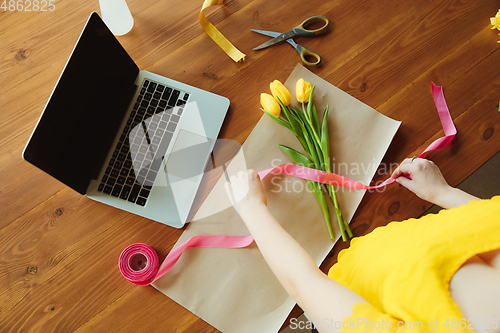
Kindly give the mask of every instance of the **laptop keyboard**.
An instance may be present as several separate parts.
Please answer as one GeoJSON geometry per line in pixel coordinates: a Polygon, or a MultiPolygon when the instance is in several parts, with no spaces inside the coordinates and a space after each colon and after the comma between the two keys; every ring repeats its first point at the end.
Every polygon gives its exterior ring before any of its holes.
{"type": "Polygon", "coordinates": [[[185,105],[189,98],[189,94],[149,80],[144,80],[141,90],[128,120],[98,188],[100,192],[140,205],[145,206],[152,187],[160,168],[166,152],[185,105]]]}

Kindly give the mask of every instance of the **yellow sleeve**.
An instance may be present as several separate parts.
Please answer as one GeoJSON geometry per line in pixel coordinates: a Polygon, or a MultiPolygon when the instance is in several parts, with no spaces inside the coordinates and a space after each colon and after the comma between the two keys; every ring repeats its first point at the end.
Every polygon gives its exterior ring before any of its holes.
{"type": "Polygon", "coordinates": [[[379,333],[384,332],[427,332],[428,323],[420,321],[416,321],[409,323],[400,320],[390,315],[381,312],[371,305],[366,303],[356,303],[353,307],[353,315],[345,318],[341,323],[340,332],[377,332],[379,333]]]}

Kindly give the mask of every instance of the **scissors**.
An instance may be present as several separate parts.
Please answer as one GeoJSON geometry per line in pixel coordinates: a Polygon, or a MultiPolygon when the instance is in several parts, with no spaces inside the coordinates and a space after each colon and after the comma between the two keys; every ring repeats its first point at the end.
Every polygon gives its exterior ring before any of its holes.
{"type": "MultiPolygon", "coordinates": [[[[300,55],[302,61],[307,65],[312,66],[316,66],[321,62],[321,58],[320,55],[303,47],[295,42],[293,39],[290,38],[286,40],[286,41],[293,46],[300,55]],[[308,61],[313,59],[314,57],[315,61],[314,62],[308,61]]],[[[261,30],[260,30],[252,29],[250,30],[270,37],[276,37],[282,34],[281,33],[261,30]]]]}
{"type": "Polygon", "coordinates": [[[281,33],[269,31],[250,29],[252,31],[274,38],[258,46],[253,50],[259,50],[268,47],[286,40],[289,43],[295,48],[300,55],[303,62],[308,65],[315,66],[319,64],[322,58],[318,54],[307,49],[296,43],[292,38],[295,36],[305,36],[309,37],[324,33],[329,24],[329,20],[325,17],[321,16],[313,16],[303,21],[300,25],[285,33],[281,33]],[[309,25],[314,22],[318,22],[322,23],[322,26],[314,30],[308,29],[305,26],[309,25]],[[311,62],[307,60],[308,57],[316,58],[316,62],[311,62]]]}

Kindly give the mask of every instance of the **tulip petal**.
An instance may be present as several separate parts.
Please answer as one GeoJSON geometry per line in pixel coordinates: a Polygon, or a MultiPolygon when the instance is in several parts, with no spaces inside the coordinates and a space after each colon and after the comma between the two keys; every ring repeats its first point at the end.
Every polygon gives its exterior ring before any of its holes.
{"type": "Polygon", "coordinates": [[[261,93],[260,100],[262,106],[264,110],[276,117],[279,117],[281,110],[280,106],[273,96],[269,94],[265,93],[261,93]]]}
{"type": "Polygon", "coordinates": [[[304,78],[302,78],[297,81],[296,86],[296,97],[297,101],[301,103],[306,102],[310,99],[309,98],[311,91],[311,84],[303,79],[304,78]]]}
{"type": "Polygon", "coordinates": [[[270,89],[272,94],[275,98],[279,99],[283,105],[287,106],[290,104],[291,100],[291,96],[289,92],[285,86],[278,80],[274,80],[270,85],[270,89]]]}

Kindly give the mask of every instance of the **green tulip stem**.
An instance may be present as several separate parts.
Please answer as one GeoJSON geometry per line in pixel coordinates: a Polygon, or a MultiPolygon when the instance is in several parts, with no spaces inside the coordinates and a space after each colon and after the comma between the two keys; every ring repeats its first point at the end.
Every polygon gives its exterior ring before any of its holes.
{"type": "Polygon", "coordinates": [[[330,214],[328,205],[327,200],[323,191],[320,184],[316,182],[308,181],[309,184],[313,190],[318,202],[320,205],[322,209],[324,217],[326,223],[330,238],[335,241],[335,235],[334,237],[333,229],[331,223],[330,214]]]}
{"type": "MultiPolygon", "coordinates": [[[[338,222],[342,237],[343,241],[346,241],[350,238],[352,238],[352,233],[349,226],[343,217],[338,202],[335,190],[335,186],[332,184],[328,184],[327,187],[330,197],[334,206],[338,222]],[[349,236],[349,238],[347,237],[346,232],[349,236]]],[[[324,171],[331,173],[331,168],[330,163],[329,154],[326,154],[325,159],[324,167],[324,171]]]]}
{"type": "MultiPolygon", "coordinates": [[[[320,139],[313,123],[312,115],[313,113],[313,108],[308,106],[307,112],[300,113],[300,110],[296,109],[296,114],[303,130],[304,136],[309,148],[307,151],[316,168],[327,172],[331,172],[331,169],[329,153],[329,143],[327,121],[328,105],[323,115],[322,129],[322,137],[320,139]],[[312,136],[312,140],[308,139],[312,136]]],[[[345,242],[352,236],[352,233],[341,212],[336,195],[334,185],[326,185],[327,189],[335,210],[342,238],[345,242]]],[[[329,229],[331,229],[331,223],[328,223],[329,229]]],[[[310,98],[310,103],[312,103],[312,98],[310,98]]],[[[303,112],[305,108],[303,102],[303,112]]]]}
{"type": "MultiPolygon", "coordinates": [[[[304,101],[302,101],[302,105],[303,113],[304,114],[308,124],[310,128],[315,140],[318,142],[320,142],[320,140],[317,132],[313,124],[313,120],[311,119],[311,115],[306,110],[304,105],[304,101]]],[[[312,90],[311,94],[312,96],[312,94],[314,90],[312,90]]],[[[311,103],[313,102],[308,102],[311,103]]]]}
{"type": "MultiPolygon", "coordinates": [[[[327,200],[320,184],[311,180],[307,180],[309,185],[316,197],[318,202],[323,210],[323,213],[331,239],[334,239],[333,229],[332,228],[330,218],[330,214],[328,205],[327,200]]],[[[313,163],[310,158],[304,155],[292,148],[280,144],[278,147],[285,153],[290,157],[295,164],[300,165],[311,168],[314,167],[313,163]]]]}
{"type": "Polygon", "coordinates": [[[350,230],[349,226],[343,217],[343,216],[339,207],[335,191],[334,185],[329,184],[327,187],[334,207],[342,237],[343,241],[347,241],[351,236],[352,238],[352,233],[350,230]],[[349,238],[346,234],[346,231],[349,236],[349,238]]]}

